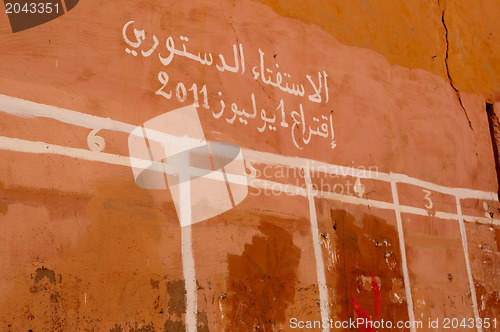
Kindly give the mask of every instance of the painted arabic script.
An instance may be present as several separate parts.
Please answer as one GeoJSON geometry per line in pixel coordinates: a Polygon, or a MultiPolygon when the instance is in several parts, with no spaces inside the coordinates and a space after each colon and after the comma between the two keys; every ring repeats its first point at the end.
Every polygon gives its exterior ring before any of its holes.
{"type": "MultiPolygon", "coordinates": [[[[206,83],[200,86],[194,82],[188,90],[183,82],[179,82],[172,91],[167,87],[170,78],[167,72],[162,70],[157,76],[161,86],[155,93],[170,101],[174,96],[179,103],[185,103],[192,93],[192,104],[197,108],[201,107],[212,112],[212,116],[216,119],[224,118],[227,123],[232,124],[237,120],[244,125],[259,117],[262,122],[255,128],[261,133],[267,131],[276,132],[278,126],[290,129],[292,141],[296,148],[302,150],[311,140],[313,136],[317,136],[328,139],[332,150],[336,147],[333,124],[333,111],[328,114],[319,115],[312,118],[312,125],[306,126],[303,102],[299,104],[298,110],[293,110],[288,115],[285,105],[284,98],[280,100],[275,108],[275,114],[271,115],[262,107],[259,112],[254,92],[250,94],[251,111],[247,111],[233,102],[227,110],[225,100],[219,99],[219,106],[211,108],[206,83]]],[[[165,40],[165,52],[158,49],[160,42],[156,35],[146,42],[153,45],[143,48],[143,42],[147,39],[145,30],[132,29],[135,41],[129,39],[128,29],[135,21],[129,21],[123,26],[122,33],[123,38],[127,45],[125,52],[135,57],[140,55],[145,58],[150,57],[157,51],[158,58],[163,66],[168,67],[176,58],[181,57],[197,62],[204,66],[214,66],[220,72],[227,72],[241,75],[245,75],[245,55],[242,43],[232,45],[233,52],[231,61],[227,61],[223,54],[214,56],[210,53],[189,53],[185,47],[190,38],[183,36],[178,36],[183,45],[176,48],[174,37],[170,36],[165,40]]],[[[305,74],[306,84],[292,83],[290,74],[279,71],[279,64],[275,64],[276,70],[265,66],[265,52],[258,49],[260,64],[251,69],[252,78],[260,84],[269,85],[292,96],[296,96],[312,103],[325,104],[329,101],[327,75],[326,71],[318,71],[316,75],[305,74]]],[[[222,91],[218,91],[218,96],[222,98],[222,91]]]]}

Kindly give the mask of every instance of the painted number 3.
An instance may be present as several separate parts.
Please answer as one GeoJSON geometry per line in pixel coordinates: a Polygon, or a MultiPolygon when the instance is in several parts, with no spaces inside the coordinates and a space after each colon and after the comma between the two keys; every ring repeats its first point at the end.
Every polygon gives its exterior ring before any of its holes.
{"type": "Polygon", "coordinates": [[[423,188],[423,192],[427,194],[425,195],[424,199],[426,203],[425,206],[428,209],[432,209],[433,205],[433,203],[430,197],[430,196],[432,192],[428,190],[424,189],[423,188]]]}

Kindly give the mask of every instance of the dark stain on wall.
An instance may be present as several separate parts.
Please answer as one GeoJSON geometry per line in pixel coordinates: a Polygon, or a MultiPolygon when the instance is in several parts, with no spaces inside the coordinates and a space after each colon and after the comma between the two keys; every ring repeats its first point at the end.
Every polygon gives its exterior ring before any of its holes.
{"type": "Polygon", "coordinates": [[[180,318],[184,312],[185,313],[186,309],[185,298],[185,284],[184,280],[180,280],[167,283],[167,289],[169,297],[168,305],[170,314],[175,314],[180,318]]]}
{"type": "Polygon", "coordinates": [[[155,332],[155,331],[152,325],[140,326],[136,323],[136,326],[129,329],[129,332],[155,332]]]}
{"type": "Polygon", "coordinates": [[[169,320],[167,320],[164,325],[164,331],[167,332],[184,332],[185,330],[185,325],[181,322],[176,322],[169,320]]]}
{"type": "Polygon", "coordinates": [[[110,332],[122,332],[123,330],[121,326],[117,324],[115,324],[115,325],[111,330],[110,328],[110,332]]]}
{"type": "Polygon", "coordinates": [[[496,228],[498,229],[495,229],[495,238],[497,245],[498,252],[500,252],[500,228],[496,228]]]}
{"type": "MultiPolygon", "coordinates": [[[[488,291],[484,285],[475,280],[476,296],[478,303],[479,314],[481,318],[490,318],[490,320],[498,316],[500,305],[500,294],[498,290],[488,292],[488,291]]],[[[483,327],[483,330],[490,331],[495,331],[494,327],[490,325],[491,329],[483,327]]]]}
{"type": "Polygon", "coordinates": [[[336,294],[340,294],[343,305],[339,306],[339,319],[343,320],[354,319],[363,312],[373,319],[377,319],[379,314],[381,319],[394,321],[403,320],[408,320],[407,306],[404,294],[404,283],[400,264],[401,258],[399,247],[397,229],[382,219],[368,214],[364,214],[361,221],[356,222],[355,217],[343,210],[331,210],[332,223],[335,227],[338,241],[338,256],[337,271],[339,271],[339,280],[336,286],[336,294]]]}
{"type": "MultiPolygon", "coordinates": [[[[42,281],[45,281],[54,284],[56,283],[56,276],[54,271],[46,268],[42,266],[42,267],[36,269],[34,277],[32,276],[34,280],[34,285],[30,288],[30,292],[33,293],[37,293],[40,289],[46,290],[47,288],[42,281]],[[43,280],[46,279],[48,280],[43,280]]],[[[59,281],[60,283],[62,278],[60,275],[58,277],[59,281]]]]}
{"type": "MultiPolygon", "coordinates": [[[[170,320],[172,319],[167,319],[164,325],[164,331],[167,332],[184,332],[186,329],[184,322],[176,321],[170,320]]],[[[207,316],[205,312],[198,312],[197,315],[197,331],[200,332],[209,332],[208,324],[208,320],[207,316]]]]}
{"type": "MultiPolygon", "coordinates": [[[[7,203],[20,202],[28,206],[49,207],[50,216],[73,224],[78,235],[75,242],[67,241],[68,228],[51,228],[48,233],[60,242],[46,245],[56,248],[41,258],[34,256],[31,260],[39,265],[28,271],[21,269],[13,271],[8,288],[0,302],[0,331],[27,331],[75,331],[83,325],[90,331],[148,330],[162,331],[167,315],[167,277],[162,262],[163,258],[158,252],[158,245],[162,240],[170,244],[165,251],[175,257],[179,244],[175,242],[176,238],[164,230],[176,224],[177,220],[163,214],[160,205],[156,204],[148,191],[138,188],[132,179],[121,177],[96,181],[94,194],[90,198],[82,194],[56,191],[28,191],[21,187],[6,189],[7,203]],[[67,215],[71,216],[76,210],[91,219],[91,224],[79,224],[75,218],[62,219],[67,215]]],[[[44,220],[40,220],[36,225],[43,225],[44,220]]]]}
{"type": "Polygon", "coordinates": [[[232,331],[273,331],[276,324],[285,321],[285,310],[288,304],[293,301],[297,279],[297,271],[301,254],[300,249],[294,245],[291,233],[284,229],[268,221],[260,221],[259,230],[263,233],[253,237],[251,243],[245,245],[242,255],[228,255],[228,262],[229,276],[227,282],[227,303],[229,307],[228,319],[232,331]]]}

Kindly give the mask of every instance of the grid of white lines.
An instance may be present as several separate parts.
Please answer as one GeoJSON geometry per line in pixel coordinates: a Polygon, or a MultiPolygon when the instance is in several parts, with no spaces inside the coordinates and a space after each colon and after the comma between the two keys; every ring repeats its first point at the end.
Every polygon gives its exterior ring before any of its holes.
{"type": "MultiPolygon", "coordinates": [[[[400,205],[397,188],[397,183],[406,183],[456,197],[457,212],[453,213],[436,211],[434,217],[442,219],[456,220],[459,224],[475,317],[480,318],[469,259],[464,221],[500,225],[499,219],[463,215],[460,200],[469,198],[493,201],[499,201],[495,193],[463,188],[454,188],[438,185],[402,174],[368,171],[359,173],[359,169],[331,164],[304,158],[290,157],[247,149],[242,149],[245,160],[265,164],[301,168],[305,170],[306,189],[262,179],[251,179],[249,185],[256,188],[269,189],[280,187],[282,192],[308,197],[312,237],[317,269],[317,276],[320,293],[320,309],[322,318],[329,318],[329,307],[327,289],[314,202],[315,197],[332,199],[348,203],[392,210],[395,212],[398,233],[409,318],[414,321],[414,315],[410,281],[406,259],[406,253],[401,213],[407,213],[428,216],[427,210],[410,206],[400,205]],[[310,172],[319,171],[338,175],[374,179],[390,183],[393,199],[393,203],[329,192],[312,190],[310,172]]],[[[33,102],[0,94],[0,111],[22,117],[39,117],[55,119],[61,122],[94,130],[96,129],[117,131],[130,134],[137,126],[118,121],[33,102]]],[[[0,149],[29,153],[62,155],[81,159],[131,167],[130,157],[56,145],[43,142],[0,136],[0,149]]],[[[186,322],[186,331],[196,331],[196,309],[196,288],[186,294],[187,306],[187,313],[191,320],[186,322]]],[[[191,262],[188,269],[184,268],[184,278],[193,280],[195,271],[190,238],[183,246],[183,264],[191,262]]],[[[149,139],[177,139],[166,134],[153,131],[148,133],[149,139]]],[[[227,174],[229,183],[246,183],[242,176],[227,174]]],[[[169,166],[161,162],[156,162],[157,171],[169,171],[169,166]]],[[[221,172],[213,172],[208,177],[224,181],[221,172]]],[[[182,238],[191,237],[190,229],[185,229],[182,238]]],[[[190,167],[190,173],[195,174],[203,170],[190,167]]],[[[146,165],[152,161],[143,161],[146,165]]],[[[322,330],[329,331],[328,327],[322,330]]]]}

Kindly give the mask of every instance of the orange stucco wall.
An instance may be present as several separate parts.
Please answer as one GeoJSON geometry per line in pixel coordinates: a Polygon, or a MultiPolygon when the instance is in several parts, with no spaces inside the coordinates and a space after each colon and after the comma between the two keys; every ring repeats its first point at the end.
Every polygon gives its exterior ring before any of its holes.
{"type": "MultiPolygon", "coordinates": [[[[424,330],[432,330],[429,321],[457,318],[483,322],[490,319],[489,332],[500,327],[499,295],[500,225],[497,174],[486,101],[500,111],[499,4],[494,1],[203,1],[86,1],[80,2],[58,18],[32,28],[13,33],[7,13],[0,14],[0,240],[0,331],[294,331],[291,321],[317,321],[326,318],[341,322],[364,317],[388,321],[422,321],[424,330]],[[225,179],[233,207],[190,226],[180,227],[182,199],[170,181],[151,175],[164,189],[139,184],[134,158],[169,162],[152,137],[141,137],[149,150],[137,151],[143,145],[129,143],[134,128],[192,132],[192,117],[155,128],[153,120],[196,101],[198,121],[207,142],[228,142],[240,148],[244,171],[237,180],[245,183],[244,199],[235,202],[233,182],[225,179]]],[[[208,184],[196,187],[193,180],[189,195],[200,200],[188,204],[193,214],[197,206],[220,208],[226,188],[208,184]]],[[[230,176],[239,169],[227,166],[230,176]]]]}

